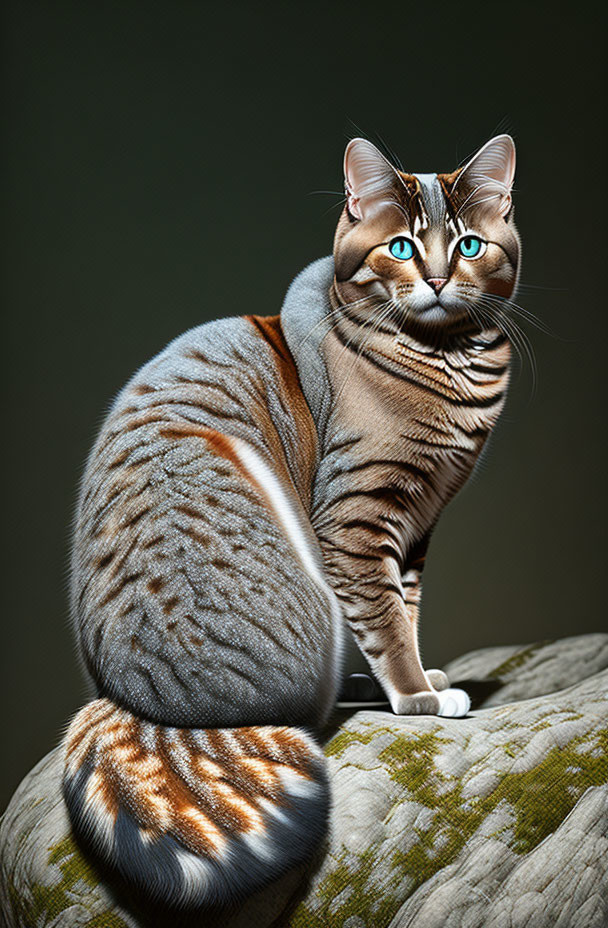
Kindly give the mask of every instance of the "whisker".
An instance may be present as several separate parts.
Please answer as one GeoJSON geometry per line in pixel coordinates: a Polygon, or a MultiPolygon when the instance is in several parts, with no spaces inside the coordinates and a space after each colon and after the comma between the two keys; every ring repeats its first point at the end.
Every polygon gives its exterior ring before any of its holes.
{"type": "MultiPolygon", "coordinates": [[[[359,328],[357,327],[349,339],[344,344],[340,353],[340,360],[342,355],[349,348],[359,332],[359,328]]],[[[374,311],[373,309],[368,319],[361,323],[361,329],[364,329],[374,322],[374,311]]],[[[375,312],[380,312],[387,304],[388,301],[384,301],[375,308],[375,312]]]]}
{"type": "MultiPolygon", "coordinates": [[[[363,329],[370,325],[374,318],[374,312],[373,309],[368,319],[362,322],[360,326],[356,326],[354,332],[343,345],[338,358],[337,365],[339,363],[343,355],[348,349],[357,335],[360,328],[363,329]]],[[[387,303],[381,303],[377,309],[378,311],[387,303]]],[[[338,322],[331,328],[336,328],[339,321],[338,322]]]]}
{"type": "MultiPolygon", "coordinates": [[[[317,328],[325,323],[330,319],[341,314],[345,308],[351,308],[362,304],[376,298],[370,295],[357,300],[345,304],[341,304],[323,316],[309,331],[304,338],[301,344],[304,345],[312,335],[317,328]]],[[[322,342],[329,332],[333,330],[339,321],[339,318],[335,325],[330,326],[330,327],[323,337],[322,342]]]]}
{"type": "Polygon", "coordinates": [[[527,362],[531,373],[531,399],[536,394],[538,381],[538,370],[533,347],[527,335],[523,330],[508,314],[501,299],[491,300],[492,295],[479,293],[464,295],[467,290],[466,286],[459,286],[459,293],[472,317],[478,321],[482,328],[497,328],[505,334],[513,346],[522,369],[527,362]]]}
{"type": "MultiPolygon", "coordinates": [[[[483,197],[468,204],[467,209],[469,209],[479,205],[485,202],[488,202],[497,198],[502,198],[504,194],[498,193],[483,197]]],[[[461,210],[459,209],[457,216],[460,214],[461,210]]],[[[481,185],[484,186],[490,186],[488,185],[481,185]]]]}
{"type": "Polygon", "coordinates": [[[325,216],[337,208],[343,208],[347,201],[344,195],[338,202],[331,205],[324,211],[323,216],[325,216]]]}
{"type": "MultiPolygon", "coordinates": [[[[396,306],[392,298],[376,307],[376,315],[372,314],[369,319],[363,324],[362,329],[366,328],[370,322],[373,323],[369,331],[362,341],[351,366],[335,398],[334,405],[337,405],[338,401],[344,390],[364,349],[368,344],[380,325],[390,314],[396,306]]],[[[357,333],[356,331],[353,336],[344,346],[343,351],[349,347],[357,333]]]]}
{"type": "Polygon", "coordinates": [[[318,190],[312,190],[314,191],[309,191],[308,195],[312,196],[313,195],[334,195],[338,196],[343,199],[345,199],[344,195],[344,191],[318,190]]]}
{"type": "Polygon", "coordinates": [[[516,314],[520,315],[545,334],[558,338],[557,334],[542,320],[528,309],[521,306],[513,301],[495,294],[484,293],[483,298],[488,301],[494,302],[499,305],[508,307],[513,310],[516,314]]]}
{"type": "MultiPolygon", "coordinates": [[[[486,187],[495,187],[499,182],[489,181],[487,182],[478,184],[468,195],[458,209],[455,215],[456,220],[459,217],[461,212],[466,208],[468,208],[467,204],[476,193],[486,187]]],[[[501,196],[501,194],[497,194],[494,196],[501,196]]],[[[491,199],[495,197],[490,197],[486,199],[491,199]]],[[[480,200],[479,202],[484,202],[484,200],[480,200]]]]}
{"type": "Polygon", "coordinates": [[[518,285],[518,289],[531,290],[539,290],[551,292],[567,292],[569,288],[563,287],[551,287],[543,285],[535,285],[527,283],[521,282],[518,285]]]}
{"type": "MultiPolygon", "coordinates": [[[[501,309],[497,308],[495,304],[489,303],[478,307],[483,317],[492,321],[498,326],[511,341],[519,357],[522,367],[524,364],[524,360],[528,362],[531,374],[531,398],[536,395],[538,380],[538,370],[533,347],[527,335],[519,325],[501,309]]],[[[482,296],[479,302],[484,303],[482,296]]]]}

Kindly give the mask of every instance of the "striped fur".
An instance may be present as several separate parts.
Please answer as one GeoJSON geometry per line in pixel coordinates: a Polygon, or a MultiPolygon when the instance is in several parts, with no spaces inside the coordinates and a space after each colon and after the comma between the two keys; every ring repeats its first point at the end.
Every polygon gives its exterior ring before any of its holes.
{"type": "Polygon", "coordinates": [[[78,713],[67,735],[64,791],[75,832],[107,863],[147,894],[172,905],[202,906],[227,902],[253,891],[311,856],[327,827],[328,791],[320,753],[303,729],[316,729],[326,721],[336,700],[346,622],[397,713],[467,714],[468,697],[421,664],[417,641],[422,572],[429,540],[441,511],[469,476],[505,403],[510,356],[508,300],[516,286],[519,250],[510,197],[514,158],[511,140],[500,136],[452,175],[410,175],[396,170],[369,142],[351,142],[346,157],[347,202],[336,233],[333,258],[313,263],[291,286],[280,317],[247,316],[210,323],[183,334],[135,375],[116,400],[93,448],[82,482],[74,537],[72,604],[82,656],[101,697],[78,713]],[[486,242],[478,261],[466,261],[457,249],[461,237],[474,234],[486,242]],[[394,236],[406,236],[415,251],[411,260],[398,261],[388,247],[394,236]]]}
{"type": "Polygon", "coordinates": [[[65,795],[80,838],[129,881],[153,899],[188,906],[225,902],[252,892],[290,867],[306,861],[324,834],[328,803],[328,792],[321,751],[305,733],[292,728],[266,726],[217,730],[179,729],[145,722],[106,699],[98,699],[79,711],[66,735],[65,795]]]}

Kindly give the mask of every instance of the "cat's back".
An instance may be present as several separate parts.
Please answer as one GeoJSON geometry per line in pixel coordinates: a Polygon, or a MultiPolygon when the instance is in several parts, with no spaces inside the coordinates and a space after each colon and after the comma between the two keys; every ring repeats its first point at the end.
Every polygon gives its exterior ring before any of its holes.
{"type": "MultiPolygon", "coordinates": [[[[280,354],[283,340],[278,317],[240,316],[214,320],[192,328],[179,335],[135,373],[120,392],[110,411],[110,415],[158,406],[194,405],[200,413],[190,412],[199,420],[223,417],[225,426],[230,420],[229,413],[238,408],[249,406],[267,390],[276,389],[281,367],[287,359],[280,354]],[[206,403],[202,402],[200,393],[205,393],[206,403]],[[275,345],[269,340],[272,333],[275,337],[275,345]]],[[[243,415],[241,423],[235,420],[233,427],[238,431],[249,417],[243,415]]]]}
{"type": "MultiPolygon", "coordinates": [[[[286,663],[302,659],[301,633],[294,627],[261,636],[257,617],[309,613],[325,625],[326,604],[316,578],[311,538],[306,542],[306,515],[316,452],[316,433],[278,317],[249,316],[208,323],[184,333],[138,371],[119,394],[102,427],[85,469],[75,524],[72,572],[72,606],[85,661],[101,692],[149,718],[169,724],[232,724],[263,720],[278,718],[274,694],[282,691],[286,663]],[[234,641],[243,642],[254,636],[256,659],[249,653],[235,664],[234,641]],[[281,579],[271,586],[261,580],[273,570],[281,579]],[[234,693],[232,702],[223,695],[218,703],[212,695],[214,690],[234,693]],[[301,556],[311,564],[311,574],[301,572],[301,556]]],[[[317,712],[318,695],[312,686],[301,707],[307,719],[317,712]]],[[[309,663],[317,661],[315,636],[311,636],[309,663]]]]}

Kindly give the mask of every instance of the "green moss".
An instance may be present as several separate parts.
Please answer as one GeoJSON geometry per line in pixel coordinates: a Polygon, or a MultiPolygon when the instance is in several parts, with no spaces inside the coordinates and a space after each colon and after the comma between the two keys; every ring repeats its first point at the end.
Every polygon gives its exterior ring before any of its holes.
{"type": "Polygon", "coordinates": [[[341,928],[346,920],[352,916],[358,916],[367,925],[386,926],[400,906],[400,900],[386,891],[384,887],[373,881],[372,875],[379,862],[375,849],[370,848],[358,856],[357,867],[348,866],[342,859],[331,873],[327,875],[318,887],[317,899],[321,906],[313,908],[303,903],[298,907],[289,924],[291,928],[341,928]],[[341,904],[334,905],[336,897],[347,888],[351,888],[352,892],[341,904]]]}
{"type": "MultiPolygon", "coordinates": [[[[394,862],[403,877],[409,876],[415,888],[433,876],[439,869],[452,863],[486,818],[503,802],[510,807],[514,816],[512,850],[518,854],[528,853],[558,828],[587,788],[605,783],[608,779],[608,730],[577,737],[564,748],[556,747],[549,751],[540,763],[528,771],[504,774],[496,788],[486,797],[473,797],[465,801],[462,794],[462,781],[447,776],[434,769],[421,789],[414,781],[408,784],[409,797],[437,811],[423,849],[419,845],[406,852],[396,851],[394,862]],[[595,756],[577,751],[577,747],[592,740],[598,750],[595,756]],[[440,852],[436,855],[428,855],[425,850],[441,836],[443,840],[440,852]]],[[[401,768],[391,771],[392,778],[399,782],[407,782],[407,771],[401,768]]],[[[514,746],[510,746],[509,756],[515,756],[514,746]]]]}
{"type": "Polygon", "coordinates": [[[538,732],[546,729],[551,727],[552,723],[550,718],[544,718],[530,728],[530,731],[538,732]]]}
{"type": "MultiPolygon", "coordinates": [[[[436,731],[396,736],[393,742],[380,752],[379,759],[387,768],[392,779],[402,787],[405,801],[415,801],[434,811],[429,828],[416,830],[418,840],[408,851],[395,851],[391,860],[392,874],[382,884],[375,875],[383,860],[378,845],[353,858],[343,854],[320,884],[313,904],[300,904],[293,918],[291,928],[339,928],[350,915],[358,915],[368,928],[385,928],[403,903],[416,889],[457,858],[467,843],[502,802],[511,810],[512,822],[496,831],[492,837],[505,840],[517,855],[527,854],[559,827],[588,787],[608,782],[608,731],[593,731],[573,739],[563,748],[555,747],[530,771],[503,774],[497,786],[488,796],[464,798],[462,780],[437,769],[435,761],[447,739],[436,731]],[[353,889],[347,898],[334,907],[336,897],[347,888],[353,889]],[[593,751],[579,751],[582,745],[593,747],[593,751]]],[[[517,757],[524,747],[516,742],[505,745],[507,756],[517,757]]],[[[351,737],[339,744],[344,748],[358,739],[370,743],[367,731],[360,739],[351,737]]]]}
{"type": "Polygon", "coordinates": [[[330,757],[334,756],[340,757],[348,747],[355,743],[368,744],[380,735],[385,734],[395,735],[395,730],[389,727],[375,727],[370,724],[367,731],[363,732],[359,731],[352,731],[345,729],[338,733],[325,747],[325,756],[330,757]]]}
{"type": "Polygon", "coordinates": [[[70,834],[51,848],[48,858],[48,863],[59,866],[63,877],[63,882],[71,887],[80,879],[93,889],[98,885],[98,879],[93,869],[82,855],[70,834]]]}
{"type": "Polygon", "coordinates": [[[437,770],[435,764],[435,756],[440,753],[442,744],[449,743],[449,739],[439,737],[438,728],[433,732],[425,732],[417,734],[399,735],[391,744],[381,751],[378,757],[379,761],[389,768],[391,777],[395,782],[415,795],[417,801],[433,809],[441,800],[432,786],[437,779],[437,770]]]}
{"type": "MultiPolygon", "coordinates": [[[[95,889],[99,882],[95,872],[82,855],[70,835],[50,848],[47,860],[48,864],[59,867],[61,875],[59,881],[48,885],[37,883],[29,885],[27,897],[18,890],[12,881],[9,885],[9,892],[15,920],[29,926],[42,926],[55,920],[74,903],[73,893],[77,884],[82,882],[91,889],[95,889]]],[[[122,918],[110,912],[105,912],[91,917],[82,928],[128,928],[122,918]]]]}
{"type": "Polygon", "coordinates": [[[511,803],[517,816],[514,831],[513,850],[519,854],[526,854],[556,830],[573,808],[588,787],[602,785],[608,781],[608,729],[597,732],[594,745],[596,753],[576,751],[578,747],[593,740],[593,733],[574,739],[563,748],[555,747],[540,764],[528,771],[508,775],[499,787],[497,801],[504,798],[511,803]]]}
{"type": "MultiPolygon", "coordinates": [[[[536,732],[551,728],[555,724],[554,713],[552,710],[548,710],[548,714],[543,718],[529,728],[529,731],[536,732]]],[[[574,721],[583,718],[583,714],[572,711],[568,711],[568,720],[574,721]]]]}
{"type": "Polygon", "coordinates": [[[354,743],[358,743],[369,744],[374,736],[374,732],[364,733],[355,732],[344,730],[336,735],[325,747],[325,755],[328,757],[335,756],[340,757],[348,747],[354,743]]]}
{"type": "Polygon", "coordinates": [[[531,645],[517,652],[503,662],[497,667],[486,674],[487,679],[494,679],[507,677],[515,670],[523,666],[542,648],[552,643],[552,640],[542,640],[531,645]]]}

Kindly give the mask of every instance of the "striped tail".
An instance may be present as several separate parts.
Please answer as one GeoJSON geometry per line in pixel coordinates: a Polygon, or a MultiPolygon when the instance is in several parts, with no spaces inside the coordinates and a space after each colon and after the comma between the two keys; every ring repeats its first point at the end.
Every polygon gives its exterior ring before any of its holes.
{"type": "Polygon", "coordinates": [[[182,907],[222,905],[239,900],[281,876],[286,871],[309,860],[326,833],[329,805],[329,792],[322,752],[307,734],[298,729],[272,726],[225,729],[178,729],[145,722],[103,697],[86,705],[76,716],[67,731],[64,795],[75,834],[131,884],[156,901],[182,907]]]}

